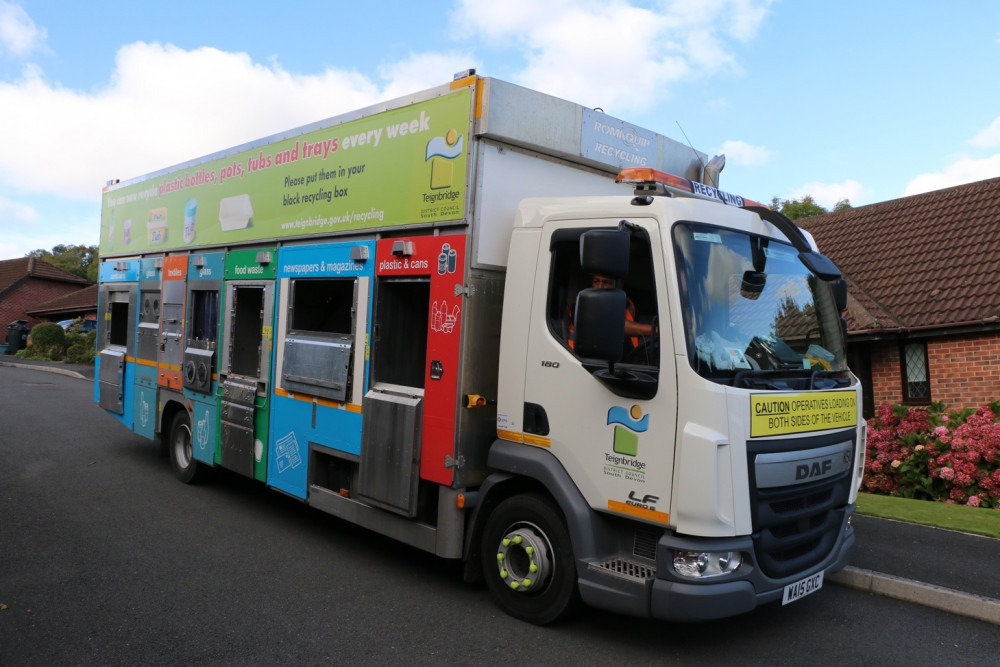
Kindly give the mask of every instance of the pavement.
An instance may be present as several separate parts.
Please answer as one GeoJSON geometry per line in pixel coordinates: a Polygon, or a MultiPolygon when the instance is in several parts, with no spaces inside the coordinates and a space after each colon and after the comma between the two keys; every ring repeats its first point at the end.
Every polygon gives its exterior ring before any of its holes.
{"type": "MultiPolygon", "coordinates": [[[[1000,540],[960,532],[855,514],[856,541],[849,566],[839,573],[827,577],[827,581],[973,618],[1000,625],[1000,540]]],[[[986,512],[999,510],[981,509],[986,512]]]]}
{"type": "MultiPolygon", "coordinates": [[[[827,577],[824,581],[1000,625],[1000,540],[960,532],[859,515],[853,519],[857,537],[850,565],[840,572],[827,577]]],[[[57,373],[93,382],[95,371],[92,365],[26,360],[0,355],[0,366],[28,367],[44,372],[57,373]]]]}
{"type": "Polygon", "coordinates": [[[44,372],[55,373],[86,380],[93,380],[95,375],[95,366],[91,364],[73,364],[62,362],[41,361],[22,359],[12,356],[0,355],[0,366],[9,366],[35,369],[44,372]]]}

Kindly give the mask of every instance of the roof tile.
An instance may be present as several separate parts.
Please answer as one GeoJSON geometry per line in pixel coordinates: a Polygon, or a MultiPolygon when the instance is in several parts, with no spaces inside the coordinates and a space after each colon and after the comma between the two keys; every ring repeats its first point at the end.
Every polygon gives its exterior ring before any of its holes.
{"type": "Polygon", "coordinates": [[[90,281],[66,271],[40,259],[28,257],[7,260],[0,260],[0,294],[22,279],[29,276],[36,278],[89,285],[90,281]]]}
{"type": "Polygon", "coordinates": [[[848,279],[853,305],[848,311],[850,329],[937,327],[990,320],[1000,315],[1000,289],[996,286],[1000,269],[1000,178],[997,178],[796,221],[813,235],[821,250],[837,264],[848,279]]]}

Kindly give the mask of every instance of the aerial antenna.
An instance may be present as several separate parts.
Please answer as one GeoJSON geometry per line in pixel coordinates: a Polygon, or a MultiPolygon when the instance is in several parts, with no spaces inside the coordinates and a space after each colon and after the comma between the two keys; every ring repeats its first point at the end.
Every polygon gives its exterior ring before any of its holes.
{"type": "Polygon", "coordinates": [[[694,147],[688,136],[679,122],[679,121],[674,120],[683,135],[688,144],[698,161],[702,169],[706,166],[704,162],[701,158],[698,152],[694,147]]]}
{"type": "Polygon", "coordinates": [[[680,123],[674,120],[683,135],[694,155],[694,159],[690,163],[685,171],[685,177],[692,181],[698,182],[702,182],[706,166],[699,153],[694,147],[680,123]]]}

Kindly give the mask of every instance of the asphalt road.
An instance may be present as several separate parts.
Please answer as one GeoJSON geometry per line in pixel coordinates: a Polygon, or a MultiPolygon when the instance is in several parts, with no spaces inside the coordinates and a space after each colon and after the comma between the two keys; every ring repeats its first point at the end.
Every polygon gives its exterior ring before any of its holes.
{"type": "Polygon", "coordinates": [[[130,433],[93,404],[91,384],[78,379],[0,365],[0,665],[143,664],[552,664],[597,665],[619,664],[834,665],[995,664],[1000,651],[1000,631],[993,625],[829,584],[815,594],[786,607],[769,606],[735,619],[694,625],[675,625],[587,610],[575,620],[553,628],[538,628],[513,620],[495,609],[484,588],[462,584],[457,566],[347,524],[234,475],[221,474],[210,484],[190,488],[174,480],[157,444],[130,433]]]}

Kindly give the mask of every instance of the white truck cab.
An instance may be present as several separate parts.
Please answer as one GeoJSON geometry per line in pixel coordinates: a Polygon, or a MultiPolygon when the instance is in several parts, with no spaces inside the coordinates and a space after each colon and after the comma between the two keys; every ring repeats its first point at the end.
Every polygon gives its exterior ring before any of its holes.
{"type": "Polygon", "coordinates": [[[497,421],[500,439],[491,452],[490,465],[511,471],[529,469],[552,490],[569,529],[581,594],[587,602],[639,615],[688,620],[726,616],[821,585],[823,573],[843,568],[854,538],[850,523],[863,461],[864,443],[858,381],[847,369],[840,313],[843,288],[835,269],[789,221],[725,193],[711,197],[642,194],[665,182],[675,194],[678,179],[643,172],[635,197],[535,199],[522,202],[512,238],[505,293],[497,421]],[[651,335],[631,338],[623,329],[632,319],[652,326],[651,335]],[[615,277],[617,289],[591,289],[593,274],[615,277]]]}

